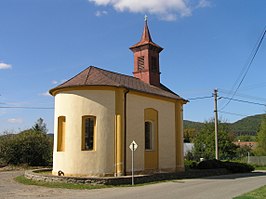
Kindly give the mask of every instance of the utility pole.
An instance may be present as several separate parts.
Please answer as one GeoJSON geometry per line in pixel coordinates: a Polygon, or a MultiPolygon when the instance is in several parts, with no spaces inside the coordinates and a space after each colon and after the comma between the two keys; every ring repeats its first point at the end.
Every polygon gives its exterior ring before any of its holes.
{"type": "Polygon", "coordinates": [[[217,102],[218,93],[218,89],[214,89],[214,95],[213,93],[214,97],[214,117],[215,121],[214,119],[215,127],[215,156],[218,161],[219,159],[218,144],[218,117],[217,102]]]}

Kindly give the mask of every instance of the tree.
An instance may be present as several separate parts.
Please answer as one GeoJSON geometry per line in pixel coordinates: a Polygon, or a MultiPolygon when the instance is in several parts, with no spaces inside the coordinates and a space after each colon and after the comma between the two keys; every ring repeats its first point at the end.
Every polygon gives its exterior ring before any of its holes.
{"type": "Polygon", "coordinates": [[[256,141],[256,136],[250,135],[239,135],[241,136],[236,136],[234,140],[236,141],[240,141],[239,140],[243,142],[252,142],[256,141]]]}
{"type": "Polygon", "coordinates": [[[32,127],[32,130],[41,132],[46,134],[48,131],[47,126],[46,128],[46,123],[43,122],[45,121],[41,118],[39,118],[32,127]]]}
{"type": "MultiPolygon", "coordinates": [[[[215,121],[211,120],[207,122],[206,121],[203,128],[196,136],[194,140],[194,146],[193,153],[194,159],[198,160],[201,158],[210,159],[214,159],[215,157],[215,137],[214,122],[215,121]]],[[[232,159],[236,157],[236,152],[237,146],[232,143],[233,139],[230,135],[230,131],[229,126],[227,123],[223,123],[219,122],[218,128],[219,128],[218,136],[218,140],[219,154],[220,159],[232,159]]]]}
{"type": "Polygon", "coordinates": [[[52,142],[50,138],[45,134],[39,131],[35,131],[30,129],[21,132],[21,133],[14,135],[5,135],[0,137],[0,157],[1,163],[18,165],[19,164],[25,164],[33,166],[38,166],[47,165],[51,163],[52,159],[52,142]]]}
{"type": "Polygon", "coordinates": [[[7,156],[9,156],[10,146],[12,145],[14,138],[15,135],[8,132],[5,132],[4,134],[0,136],[0,165],[4,165],[3,166],[8,164],[8,161],[7,161],[9,157],[7,156]]]}
{"type": "Polygon", "coordinates": [[[193,142],[194,137],[195,139],[196,133],[196,129],[192,128],[187,128],[185,129],[184,130],[184,141],[185,143],[189,143],[193,142]]]}
{"type": "Polygon", "coordinates": [[[1,137],[0,146],[0,159],[2,163],[18,165],[19,164],[27,164],[32,166],[36,166],[47,165],[51,163],[52,157],[52,142],[50,138],[45,134],[39,131],[35,131],[30,129],[21,132],[21,133],[14,135],[5,135],[1,137]]]}
{"type": "Polygon", "coordinates": [[[259,156],[265,156],[266,154],[266,118],[265,116],[261,124],[260,129],[257,135],[257,142],[258,142],[257,146],[255,150],[255,154],[259,156]]]}
{"type": "Polygon", "coordinates": [[[21,164],[27,164],[33,166],[40,166],[47,165],[51,164],[52,160],[53,143],[51,138],[46,134],[47,131],[46,126],[43,120],[38,120],[38,125],[34,125],[35,129],[33,128],[23,131],[18,134],[7,134],[0,136],[0,165],[12,164],[16,165],[21,164]]]}
{"type": "Polygon", "coordinates": [[[238,147],[236,151],[238,159],[239,158],[240,159],[244,157],[247,157],[248,153],[251,155],[253,155],[252,149],[251,146],[250,146],[244,145],[246,146],[238,147]]]}

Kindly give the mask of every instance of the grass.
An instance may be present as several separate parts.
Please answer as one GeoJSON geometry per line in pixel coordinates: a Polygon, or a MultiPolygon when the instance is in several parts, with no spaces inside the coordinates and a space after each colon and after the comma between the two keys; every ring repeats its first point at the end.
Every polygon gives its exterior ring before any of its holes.
{"type": "Polygon", "coordinates": [[[37,172],[37,173],[45,175],[52,175],[52,171],[44,171],[40,172],[37,172]]]}
{"type": "Polygon", "coordinates": [[[266,170],[266,166],[255,166],[255,169],[258,170],[266,170]]]}
{"type": "MultiPolygon", "coordinates": [[[[28,179],[23,176],[19,176],[15,178],[15,181],[27,185],[33,185],[46,187],[51,188],[56,188],[75,189],[100,189],[104,188],[121,187],[132,187],[132,185],[131,184],[115,185],[96,185],[82,184],[64,183],[51,182],[37,181],[28,179]]],[[[154,184],[159,183],[167,182],[169,180],[162,180],[164,181],[159,181],[143,183],[139,183],[134,185],[135,186],[141,186],[154,184]]],[[[179,180],[171,180],[174,182],[179,182],[179,180]]]]}
{"type": "Polygon", "coordinates": [[[235,199],[265,199],[266,197],[266,185],[263,185],[265,186],[259,188],[255,190],[242,195],[234,198],[235,199]]]}
{"type": "Polygon", "coordinates": [[[57,188],[74,189],[94,189],[109,188],[113,186],[101,185],[91,185],[81,184],[63,183],[50,182],[36,181],[28,179],[23,176],[19,176],[15,178],[16,181],[23,184],[28,185],[33,185],[46,187],[53,188],[57,188]]]}

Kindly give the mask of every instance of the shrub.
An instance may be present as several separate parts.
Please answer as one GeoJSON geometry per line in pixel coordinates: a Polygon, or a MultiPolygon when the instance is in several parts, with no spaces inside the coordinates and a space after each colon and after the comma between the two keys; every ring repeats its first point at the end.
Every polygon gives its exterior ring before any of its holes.
{"type": "Polygon", "coordinates": [[[197,166],[198,169],[211,169],[224,168],[223,166],[223,162],[215,159],[211,160],[205,160],[199,163],[197,166]]]}
{"type": "Polygon", "coordinates": [[[255,168],[251,165],[245,163],[233,162],[228,161],[224,162],[215,159],[213,160],[206,160],[199,163],[196,168],[199,169],[213,169],[224,168],[233,173],[244,173],[253,171],[255,168]]]}
{"type": "Polygon", "coordinates": [[[195,161],[189,160],[185,160],[184,162],[186,170],[187,169],[193,169],[197,168],[197,162],[195,161]]]}
{"type": "Polygon", "coordinates": [[[224,167],[225,168],[231,172],[234,173],[241,173],[252,172],[255,168],[251,165],[244,163],[234,162],[230,162],[228,161],[223,163],[224,167]]]}
{"type": "Polygon", "coordinates": [[[7,164],[12,164],[16,165],[21,164],[27,164],[31,166],[36,166],[47,165],[51,164],[52,156],[52,143],[50,138],[45,134],[41,132],[32,130],[27,130],[18,134],[8,135],[1,136],[0,143],[0,162],[7,164]]]}

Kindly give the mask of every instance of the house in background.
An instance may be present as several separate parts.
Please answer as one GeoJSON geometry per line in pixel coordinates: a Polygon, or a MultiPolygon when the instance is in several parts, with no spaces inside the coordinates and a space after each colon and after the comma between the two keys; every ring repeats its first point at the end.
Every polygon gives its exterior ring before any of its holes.
{"type": "Polygon", "coordinates": [[[130,48],[134,55],[134,77],[125,75],[91,66],[64,83],[50,90],[50,92],[55,98],[54,129],[55,135],[54,141],[53,164],[53,174],[57,175],[58,171],[63,171],[66,176],[121,176],[125,175],[131,171],[131,152],[129,148],[130,143],[134,140],[138,144],[138,148],[135,154],[135,171],[140,173],[153,172],[171,172],[184,170],[183,139],[183,105],[188,102],[169,89],[160,82],[160,76],[159,53],[164,49],[152,41],[146,19],[144,29],[140,42],[134,45],[130,48]]]}
{"type": "Polygon", "coordinates": [[[184,156],[185,156],[190,152],[192,152],[194,147],[194,143],[184,143],[184,156]]]}
{"type": "Polygon", "coordinates": [[[257,144],[257,142],[251,141],[242,141],[238,140],[237,142],[233,142],[233,143],[241,148],[244,147],[248,147],[252,150],[254,150],[256,148],[257,144]]]}

